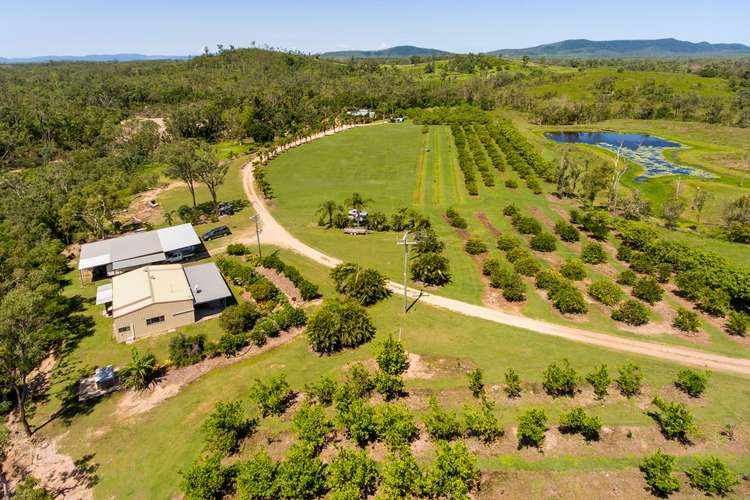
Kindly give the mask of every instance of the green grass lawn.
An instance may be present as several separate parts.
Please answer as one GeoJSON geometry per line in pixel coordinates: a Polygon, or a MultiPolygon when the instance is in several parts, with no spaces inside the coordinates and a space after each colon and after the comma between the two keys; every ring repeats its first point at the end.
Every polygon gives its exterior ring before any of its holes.
{"type": "MultiPolygon", "coordinates": [[[[106,399],[70,422],[54,421],[42,430],[44,435],[59,436],[61,449],[76,459],[90,454],[100,480],[95,487],[96,498],[167,498],[178,494],[181,471],[200,453],[203,437],[198,429],[217,401],[239,398],[254,413],[246,395],[255,378],[265,378],[284,370],[293,389],[301,390],[305,384],[324,374],[340,375],[343,366],[354,361],[372,359],[375,342],[331,356],[318,356],[309,350],[303,336],[268,353],[211,372],[145,414],[129,418],[113,417],[119,395],[106,399]]],[[[579,403],[578,399],[553,399],[539,395],[542,370],[552,361],[568,357],[574,367],[584,373],[601,363],[609,364],[611,371],[629,359],[643,367],[647,394],[673,394],[671,384],[678,369],[676,365],[604,350],[462,316],[419,304],[406,316],[400,313],[400,298],[393,297],[369,309],[378,329],[377,340],[391,334],[400,335],[408,351],[419,354],[427,365],[440,367],[433,378],[407,380],[408,389],[417,393],[438,393],[445,404],[456,407],[470,399],[465,372],[476,366],[483,368],[487,385],[502,384],[504,371],[511,366],[521,375],[526,393],[519,403],[505,404],[500,396],[497,413],[507,431],[520,411],[529,406],[544,407],[553,423],[561,412],[579,403]]],[[[726,457],[736,467],[747,472],[747,459],[722,452],[718,432],[725,423],[736,423],[743,437],[750,426],[750,390],[745,379],[713,373],[708,391],[702,399],[687,402],[701,429],[701,447],[726,457]]],[[[543,461],[513,455],[481,460],[481,466],[489,470],[526,469],[571,471],[589,469],[614,471],[633,466],[637,455],[645,453],[645,449],[632,456],[629,451],[605,451],[595,444],[581,447],[582,459],[570,460],[565,454],[553,453],[543,461]]],[[[610,427],[632,427],[635,434],[654,425],[642,410],[646,399],[628,400],[613,396],[608,403],[583,402],[610,427]]],[[[328,296],[334,293],[326,269],[304,258],[282,251],[282,258],[296,266],[328,296]]],[[[289,420],[265,419],[260,430],[276,435],[290,430],[289,420]]],[[[513,441],[512,434],[501,439],[513,441]]]]}
{"type": "MultiPolygon", "coordinates": [[[[399,206],[414,206],[429,216],[437,233],[446,244],[444,253],[450,260],[453,281],[435,293],[481,305],[484,289],[479,262],[464,251],[464,239],[444,221],[445,210],[452,205],[468,222],[467,234],[484,240],[494,258],[502,255],[495,248],[495,238],[488,227],[479,220],[479,213],[497,230],[503,233],[515,233],[508,218],[502,215],[502,207],[513,202],[526,213],[542,219],[549,231],[560,216],[546,196],[533,195],[513,171],[493,172],[495,187],[479,186],[479,196],[471,197],[467,194],[457,162],[451,133],[447,126],[433,126],[423,135],[419,126],[407,124],[395,125],[388,124],[357,129],[323,139],[284,154],[270,164],[267,174],[276,194],[273,209],[274,216],[297,237],[327,254],[377,268],[393,279],[401,282],[403,270],[403,249],[395,244],[400,235],[393,233],[374,233],[361,237],[346,236],[341,230],[320,228],[317,224],[316,208],[327,198],[342,203],[354,190],[373,200],[369,209],[390,213],[399,206]],[[508,189],[502,184],[508,178],[519,181],[519,189],[508,189]]],[[[522,311],[530,317],[572,326],[634,338],[644,339],[642,335],[623,330],[618,323],[594,306],[584,321],[570,320],[560,315],[541,292],[534,289],[533,280],[527,280],[529,291],[522,311]]],[[[720,333],[711,344],[696,344],[688,339],[668,334],[648,336],[649,340],[708,350],[732,356],[750,356],[750,350],[743,348],[720,333]]],[[[558,244],[557,255],[566,259],[577,256],[565,244],[558,244]]],[[[749,247],[745,245],[728,244],[738,248],[738,254],[749,247]]],[[[570,203],[559,202],[561,207],[570,208],[570,203]]]]}

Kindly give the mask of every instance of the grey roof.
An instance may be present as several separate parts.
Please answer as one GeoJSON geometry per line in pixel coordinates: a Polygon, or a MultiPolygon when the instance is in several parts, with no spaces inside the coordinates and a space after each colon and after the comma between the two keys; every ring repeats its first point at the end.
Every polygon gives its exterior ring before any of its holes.
{"type": "Polygon", "coordinates": [[[113,288],[111,283],[109,283],[98,287],[96,291],[96,299],[95,301],[96,305],[111,303],[113,299],[113,288]]]}
{"type": "Polygon", "coordinates": [[[220,299],[231,297],[232,294],[217,267],[213,262],[188,267],[184,267],[184,271],[194,298],[194,304],[201,304],[220,299]]]}
{"type": "Polygon", "coordinates": [[[133,233],[115,238],[107,239],[81,245],[80,259],[78,269],[86,269],[111,264],[118,262],[189,247],[200,244],[200,240],[190,223],[150,231],[133,233]]]}
{"type": "Polygon", "coordinates": [[[165,261],[167,256],[163,252],[153,253],[155,254],[146,255],[113,262],[112,267],[113,270],[120,270],[138,267],[145,265],[165,261]]]}

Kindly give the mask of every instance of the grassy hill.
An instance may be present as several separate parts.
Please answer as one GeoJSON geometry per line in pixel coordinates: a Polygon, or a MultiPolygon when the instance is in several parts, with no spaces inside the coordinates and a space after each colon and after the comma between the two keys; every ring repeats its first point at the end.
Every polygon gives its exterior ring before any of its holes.
{"type": "Polygon", "coordinates": [[[640,58],[653,57],[662,58],[685,57],[750,56],[750,47],[742,44],[713,44],[706,42],[695,43],[671,38],[651,40],[625,40],[595,41],[584,39],[566,40],[559,42],[520,49],[503,49],[489,52],[490,55],[501,55],[513,57],[520,57],[526,55],[533,57],[573,57],[596,58],[640,58]]]}

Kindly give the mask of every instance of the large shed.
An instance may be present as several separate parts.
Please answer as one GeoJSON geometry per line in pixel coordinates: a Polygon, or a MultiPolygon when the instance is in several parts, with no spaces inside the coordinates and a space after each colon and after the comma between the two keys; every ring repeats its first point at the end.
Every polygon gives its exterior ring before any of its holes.
{"type": "Polygon", "coordinates": [[[164,262],[179,262],[185,258],[197,252],[201,246],[201,242],[190,223],[150,231],[138,232],[114,238],[106,239],[81,245],[81,250],[78,268],[83,282],[86,278],[93,280],[100,276],[114,276],[142,266],[164,262]]]}

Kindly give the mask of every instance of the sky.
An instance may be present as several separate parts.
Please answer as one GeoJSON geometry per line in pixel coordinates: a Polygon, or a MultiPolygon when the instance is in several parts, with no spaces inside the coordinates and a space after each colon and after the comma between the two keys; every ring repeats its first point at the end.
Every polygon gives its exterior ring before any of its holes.
{"type": "Polygon", "coordinates": [[[134,53],[169,55],[198,54],[207,46],[214,51],[217,44],[245,47],[253,44],[313,53],[349,49],[378,49],[398,45],[414,45],[457,52],[479,52],[510,48],[520,48],[572,38],[600,40],[673,37],[684,40],[750,44],[750,0],[630,0],[615,2],[596,0],[504,0],[456,1],[434,0],[336,1],[276,0],[257,1],[227,0],[0,0],[0,57],[134,53]]]}

